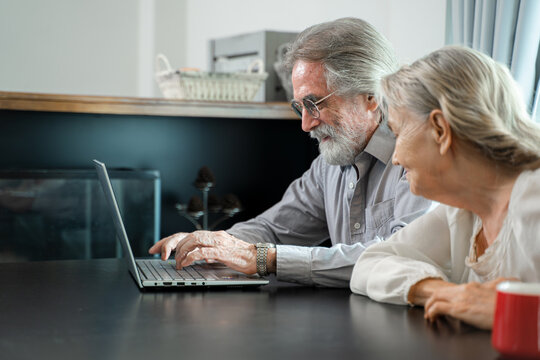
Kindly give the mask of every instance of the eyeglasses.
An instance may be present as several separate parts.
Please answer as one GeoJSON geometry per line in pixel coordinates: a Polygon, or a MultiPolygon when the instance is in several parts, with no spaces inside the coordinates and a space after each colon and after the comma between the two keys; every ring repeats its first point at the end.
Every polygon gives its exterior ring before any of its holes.
{"type": "Polygon", "coordinates": [[[310,116],[316,119],[320,118],[320,111],[317,105],[321,104],[324,101],[334,94],[336,90],[328,95],[314,102],[308,98],[304,98],[301,103],[295,100],[291,101],[291,106],[295,113],[302,119],[303,107],[307,110],[310,116]]]}

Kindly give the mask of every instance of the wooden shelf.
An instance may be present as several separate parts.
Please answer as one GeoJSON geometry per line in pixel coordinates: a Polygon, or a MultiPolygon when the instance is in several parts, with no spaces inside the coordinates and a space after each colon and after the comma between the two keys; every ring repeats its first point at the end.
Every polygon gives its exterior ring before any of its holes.
{"type": "Polygon", "coordinates": [[[122,97],[90,96],[33,93],[15,92],[0,92],[0,110],[10,110],[33,111],[109,114],[196,117],[237,118],[292,120],[299,120],[291,109],[289,104],[285,102],[262,103],[246,102],[239,103],[223,102],[171,100],[162,98],[144,98],[122,97]]]}

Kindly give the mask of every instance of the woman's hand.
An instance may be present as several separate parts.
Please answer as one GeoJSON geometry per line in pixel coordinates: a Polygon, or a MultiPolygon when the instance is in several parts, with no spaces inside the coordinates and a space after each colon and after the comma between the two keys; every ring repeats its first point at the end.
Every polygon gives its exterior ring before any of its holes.
{"type": "Polygon", "coordinates": [[[491,329],[493,325],[493,321],[496,299],[496,286],[499,282],[517,279],[499,278],[498,279],[484,283],[473,282],[459,285],[452,284],[452,286],[441,286],[432,293],[425,303],[425,318],[432,322],[439,316],[444,315],[448,315],[480,328],[485,329],[491,329]]]}

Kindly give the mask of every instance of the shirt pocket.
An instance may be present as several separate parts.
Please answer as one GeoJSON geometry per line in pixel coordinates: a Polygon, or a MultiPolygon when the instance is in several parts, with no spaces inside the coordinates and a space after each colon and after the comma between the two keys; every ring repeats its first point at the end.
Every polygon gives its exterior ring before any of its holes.
{"type": "Polygon", "coordinates": [[[385,238],[390,235],[391,231],[390,229],[386,229],[389,227],[394,216],[394,198],[366,207],[366,232],[370,232],[381,237],[385,238]]]}

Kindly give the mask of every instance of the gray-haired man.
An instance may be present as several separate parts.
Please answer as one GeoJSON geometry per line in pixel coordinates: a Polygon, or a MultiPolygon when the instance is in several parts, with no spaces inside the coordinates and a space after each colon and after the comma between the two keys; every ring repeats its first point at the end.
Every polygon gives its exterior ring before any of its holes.
{"type": "Polygon", "coordinates": [[[395,140],[385,125],[383,109],[377,101],[380,77],[397,70],[397,64],[393,51],[387,40],[365,21],[354,18],[344,18],[313,26],[303,31],[292,45],[287,55],[287,62],[291,70],[294,93],[293,108],[302,119],[302,129],[318,140],[321,154],[304,174],[290,185],[281,201],[254,219],[237,224],[227,231],[209,232],[178,233],[161,240],[150,249],[150,253],[161,253],[163,259],[168,258],[174,249],[178,269],[196,260],[209,259],[221,262],[237,270],[250,274],[276,273],[278,280],[323,286],[348,287],[352,269],[358,257],[368,245],[384,240],[409,222],[427,211],[432,202],[411,194],[403,168],[392,165],[391,159],[395,140]],[[331,239],[332,247],[319,246],[327,239],[331,239]]]}

